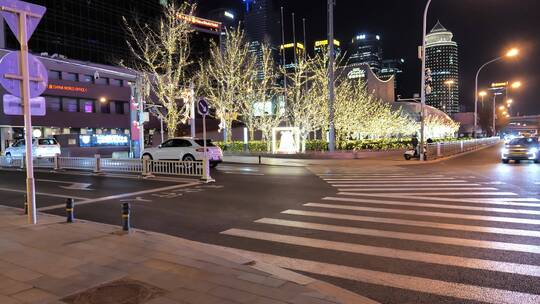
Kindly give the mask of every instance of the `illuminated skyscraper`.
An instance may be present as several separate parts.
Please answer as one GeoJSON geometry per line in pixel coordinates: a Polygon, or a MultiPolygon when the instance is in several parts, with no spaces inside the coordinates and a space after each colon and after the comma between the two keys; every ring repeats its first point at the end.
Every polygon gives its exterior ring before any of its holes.
{"type": "Polygon", "coordinates": [[[459,73],[458,50],[458,44],[453,40],[453,33],[449,31],[438,21],[426,38],[426,67],[431,70],[432,81],[431,85],[432,89],[431,93],[426,95],[426,103],[431,106],[435,107],[449,114],[453,114],[459,112],[459,73]]]}
{"type": "Polygon", "coordinates": [[[365,64],[369,65],[375,74],[378,74],[381,69],[382,61],[382,53],[381,36],[377,34],[371,34],[363,33],[359,34],[353,38],[351,47],[350,51],[349,64],[365,64]]]}

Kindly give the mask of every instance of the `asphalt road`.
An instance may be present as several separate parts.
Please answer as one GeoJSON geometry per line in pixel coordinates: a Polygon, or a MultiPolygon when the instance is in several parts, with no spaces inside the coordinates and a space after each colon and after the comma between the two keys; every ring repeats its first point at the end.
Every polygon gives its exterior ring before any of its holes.
{"type": "MultiPolygon", "coordinates": [[[[540,303],[540,165],[531,163],[501,164],[498,156],[500,147],[494,147],[461,157],[433,164],[393,166],[366,161],[344,161],[331,166],[285,167],[241,165],[223,165],[211,174],[218,182],[207,185],[185,181],[163,181],[40,173],[37,177],[38,207],[47,212],[63,215],[63,208],[55,208],[68,196],[77,196],[76,217],[113,224],[120,224],[120,202],[132,201],[133,225],[138,228],[166,233],[219,246],[325,280],[383,303],[453,303],[540,303]]],[[[22,173],[1,171],[0,199],[5,205],[21,206],[24,177],[22,173]]]]}

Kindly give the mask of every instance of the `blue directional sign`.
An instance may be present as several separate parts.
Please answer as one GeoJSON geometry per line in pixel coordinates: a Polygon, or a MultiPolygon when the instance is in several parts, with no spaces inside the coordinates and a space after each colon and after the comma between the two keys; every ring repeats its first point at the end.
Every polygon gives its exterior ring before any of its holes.
{"type": "MultiPolygon", "coordinates": [[[[18,51],[7,53],[0,61],[0,84],[11,94],[17,97],[21,97],[22,78],[18,77],[21,73],[20,66],[21,68],[20,59],[22,54],[18,51]]],[[[28,54],[30,82],[30,99],[41,95],[46,90],[48,81],[48,75],[47,70],[41,61],[31,54],[28,54]]]]}
{"type": "Polygon", "coordinates": [[[209,108],[208,104],[206,100],[201,98],[198,102],[197,106],[199,114],[205,116],[209,114],[209,108]]]}
{"type": "Polygon", "coordinates": [[[1,13],[8,25],[11,30],[18,39],[20,39],[19,34],[19,21],[18,12],[22,11],[26,12],[26,24],[27,31],[26,40],[31,39],[30,38],[37,27],[42,17],[46,11],[46,7],[41,6],[17,0],[0,0],[0,5],[2,8],[1,13]]]}

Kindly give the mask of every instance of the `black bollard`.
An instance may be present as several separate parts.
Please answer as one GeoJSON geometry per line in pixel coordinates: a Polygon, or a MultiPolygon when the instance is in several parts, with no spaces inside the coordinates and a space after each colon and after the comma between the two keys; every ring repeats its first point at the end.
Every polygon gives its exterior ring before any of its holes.
{"type": "Polygon", "coordinates": [[[67,223],[73,223],[74,221],[74,199],[72,198],[68,198],[66,201],[66,213],[67,223]]]}
{"type": "Polygon", "coordinates": [[[24,195],[24,214],[27,215],[28,213],[28,206],[27,197],[28,196],[24,195]]]}
{"type": "Polygon", "coordinates": [[[123,231],[128,232],[130,231],[130,204],[128,203],[123,203],[122,206],[122,221],[123,231]]]}

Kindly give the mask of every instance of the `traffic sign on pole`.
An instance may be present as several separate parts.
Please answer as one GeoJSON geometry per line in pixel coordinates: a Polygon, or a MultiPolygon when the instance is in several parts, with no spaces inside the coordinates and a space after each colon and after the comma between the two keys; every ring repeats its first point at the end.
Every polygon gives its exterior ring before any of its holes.
{"type": "MultiPolygon", "coordinates": [[[[21,57],[22,53],[18,51],[14,52],[10,52],[0,59],[0,84],[11,94],[17,97],[21,97],[22,78],[21,73],[21,57]]],[[[34,98],[39,96],[47,89],[48,75],[47,70],[41,61],[31,54],[28,54],[28,64],[30,80],[30,98],[34,98]]]]}
{"type": "Polygon", "coordinates": [[[26,194],[28,210],[28,220],[30,224],[36,224],[37,220],[34,173],[33,168],[33,144],[28,144],[33,142],[30,99],[32,94],[40,90],[40,85],[46,84],[46,77],[32,77],[39,76],[39,72],[32,75],[31,66],[40,66],[32,64],[33,61],[28,53],[28,41],[38,25],[46,10],[45,7],[16,0],[0,0],[0,12],[17,38],[20,44],[20,55],[16,54],[17,59],[7,59],[6,63],[19,63],[18,74],[4,73],[1,78],[14,79],[20,81],[19,92],[13,92],[14,95],[21,97],[23,106],[24,118],[25,140],[27,144],[25,145],[27,179],[26,180],[26,194]],[[33,91],[31,83],[39,83],[33,91]]]}
{"type": "Polygon", "coordinates": [[[1,13],[4,19],[7,23],[12,32],[14,33],[21,44],[26,43],[30,38],[35,30],[46,10],[46,7],[41,6],[17,0],[0,0],[0,5],[2,9],[1,13]],[[20,30],[19,27],[19,12],[25,12],[26,16],[26,36],[26,41],[21,41],[21,35],[18,35],[20,30]]]}
{"type": "Polygon", "coordinates": [[[205,116],[209,114],[209,107],[207,102],[205,99],[201,98],[198,102],[197,105],[198,113],[203,116],[205,116]]]}
{"type": "MultiPolygon", "coordinates": [[[[5,115],[24,115],[24,109],[22,100],[18,97],[9,94],[5,94],[3,97],[3,109],[5,115]]],[[[31,116],[46,116],[46,103],[44,97],[36,97],[31,99],[30,100],[31,116]]]]}

